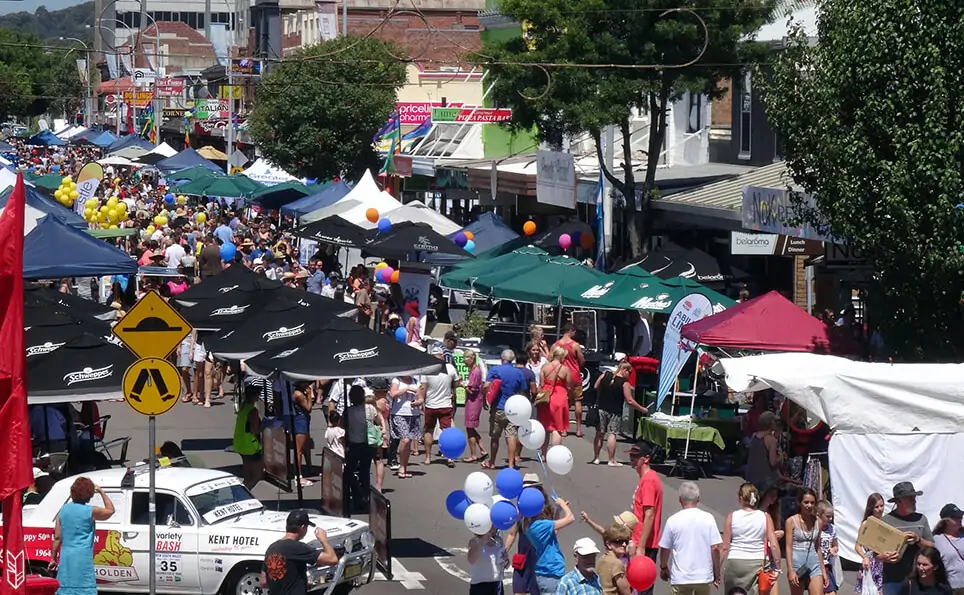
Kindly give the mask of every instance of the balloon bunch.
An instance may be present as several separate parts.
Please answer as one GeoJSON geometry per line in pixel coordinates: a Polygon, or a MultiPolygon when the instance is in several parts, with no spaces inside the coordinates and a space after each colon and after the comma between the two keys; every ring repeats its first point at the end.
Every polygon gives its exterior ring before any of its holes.
{"type": "Polygon", "coordinates": [[[58,189],[54,192],[54,197],[59,203],[68,208],[73,206],[75,200],[78,198],[77,185],[70,176],[67,176],[62,179],[61,184],[58,189]]]}
{"type": "Polygon", "coordinates": [[[454,236],[453,241],[454,243],[469,253],[474,253],[475,249],[474,234],[470,231],[460,231],[454,236]]]}
{"type": "Polygon", "coordinates": [[[400,278],[400,272],[393,269],[385,262],[381,262],[376,265],[374,277],[377,282],[386,284],[391,283],[398,283],[400,278]]]}
{"type": "Polygon", "coordinates": [[[90,198],[84,204],[84,218],[89,223],[94,225],[103,229],[117,229],[121,223],[127,220],[129,216],[127,204],[119,200],[117,196],[111,196],[102,204],[97,198],[90,198]]]}
{"type": "Polygon", "coordinates": [[[594,243],[594,238],[592,234],[588,232],[584,233],[576,231],[571,234],[572,235],[564,233],[559,236],[558,242],[560,247],[564,250],[568,250],[573,244],[577,244],[585,250],[591,250],[594,243]]]}
{"type": "MultiPolygon", "coordinates": [[[[530,518],[540,515],[545,505],[545,497],[542,491],[535,488],[524,488],[521,472],[507,467],[497,474],[494,483],[484,472],[472,472],[466,479],[462,490],[453,491],[446,497],[446,508],[450,515],[464,522],[468,529],[478,535],[484,534],[494,527],[499,530],[509,530],[521,517],[530,518]]],[[[531,418],[532,405],[524,395],[514,395],[507,400],[504,410],[509,421],[518,427],[519,441],[528,449],[538,451],[544,442],[546,434],[543,424],[531,418]]],[[[449,428],[442,431],[437,442],[444,457],[454,460],[462,455],[468,442],[463,431],[457,428],[449,428]]],[[[550,471],[558,475],[566,475],[573,469],[574,457],[566,446],[558,445],[547,450],[546,465],[550,471]]]]}

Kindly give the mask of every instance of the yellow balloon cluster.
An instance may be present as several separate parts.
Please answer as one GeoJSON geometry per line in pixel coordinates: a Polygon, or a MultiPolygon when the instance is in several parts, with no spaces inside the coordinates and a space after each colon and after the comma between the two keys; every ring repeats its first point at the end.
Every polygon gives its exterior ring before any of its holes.
{"type": "Polygon", "coordinates": [[[76,189],[76,184],[70,176],[66,176],[62,180],[60,187],[54,192],[55,199],[61,204],[67,207],[72,207],[75,201],[78,197],[78,193],[76,189]]]}
{"type": "Polygon", "coordinates": [[[90,223],[103,229],[117,229],[121,223],[128,219],[127,203],[121,202],[116,195],[108,198],[103,204],[98,199],[94,198],[88,199],[84,204],[84,217],[90,223]]]}

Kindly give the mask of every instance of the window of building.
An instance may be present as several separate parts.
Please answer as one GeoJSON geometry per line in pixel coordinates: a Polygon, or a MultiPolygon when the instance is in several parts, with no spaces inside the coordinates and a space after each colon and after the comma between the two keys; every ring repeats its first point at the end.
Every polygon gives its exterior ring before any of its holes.
{"type": "Polygon", "coordinates": [[[695,133],[701,131],[703,127],[702,117],[703,113],[703,100],[702,94],[690,91],[688,92],[689,100],[689,111],[687,123],[687,133],[695,133]]]}
{"type": "Polygon", "coordinates": [[[743,159],[749,159],[751,156],[751,138],[752,128],[751,124],[752,114],[752,88],[751,71],[745,70],[743,77],[740,101],[740,120],[739,125],[740,141],[738,158],[743,159]]]}
{"type": "Polygon", "coordinates": [[[194,29],[198,29],[198,13],[186,13],[186,21],[189,26],[194,29]]]}
{"type": "Polygon", "coordinates": [[[204,29],[206,25],[205,24],[205,14],[201,13],[194,13],[196,17],[197,26],[194,28],[199,29],[204,29]]]}

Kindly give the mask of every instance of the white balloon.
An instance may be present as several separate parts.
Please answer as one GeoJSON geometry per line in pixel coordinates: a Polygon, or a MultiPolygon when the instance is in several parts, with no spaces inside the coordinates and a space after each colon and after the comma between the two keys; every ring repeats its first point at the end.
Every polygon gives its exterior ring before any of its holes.
{"type": "Polygon", "coordinates": [[[518,437],[521,444],[525,447],[531,450],[539,450],[542,446],[546,438],[546,432],[544,426],[537,420],[529,419],[518,426],[518,437]]]}
{"type": "Polygon", "coordinates": [[[532,411],[532,406],[529,400],[521,394],[517,394],[510,397],[506,402],[504,408],[505,415],[509,422],[517,426],[521,425],[530,419],[532,411]]]}
{"type": "Polygon", "coordinates": [[[488,532],[492,525],[490,517],[490,508],[484,504],[478,503],[473,503],[466,508],[464,515],[464,522],[467,528],[476,535],[482,535],[488,532]]]}
{"type": "Polygon", "coordinates": [[[557,445],[549,448],[546,454],[546,464],[551,471],[558,475],[566,475],[572,470],[574,463],[574,459],[570,449],[562,445],[557,445]]]}
{"type": "Polygon", "coordinates": [[[464,491],[466,495],[472,502],[477,503],[487,504],[492,501],[493,493],[493,484],[492,480],[489,476],[482,472],[477,471],[469,474],[466,479],[464,485],[464,491]]]}

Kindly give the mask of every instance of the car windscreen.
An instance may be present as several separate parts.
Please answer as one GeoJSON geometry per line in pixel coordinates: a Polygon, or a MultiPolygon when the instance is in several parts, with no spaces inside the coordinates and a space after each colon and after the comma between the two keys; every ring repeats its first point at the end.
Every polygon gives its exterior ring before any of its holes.
{"type": "Polygon", "coordinates": [[[264,506],[241,483],[219,486],[209,490],[189,495],[191,501],[205,522],[210,524],[218,522],[228,518],[256,510],[261,510],[264,506]]]}

